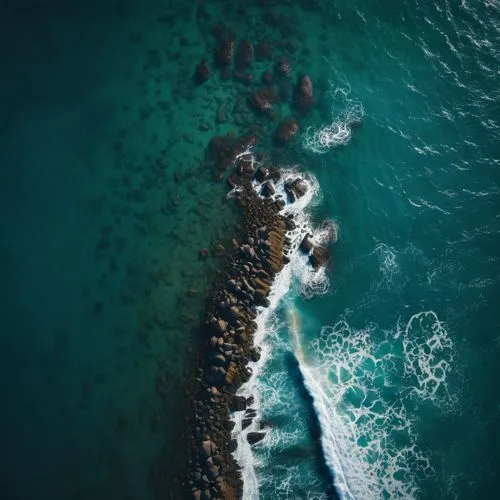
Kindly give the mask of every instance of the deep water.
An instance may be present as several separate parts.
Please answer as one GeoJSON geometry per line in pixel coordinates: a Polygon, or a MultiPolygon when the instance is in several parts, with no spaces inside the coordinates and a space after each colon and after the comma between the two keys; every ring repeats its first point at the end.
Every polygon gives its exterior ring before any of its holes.
{"type": "MultiPolygon", "coordinates": [[[[339,227],[331,269],[315,288],[304,257],[292,260],[289,280],[277,280],[282,293],[262,325],[264,356],[252,386],[258,390],[259,422],[269,430],[264,441],[245,454],[246,497],[271,498],[495,498],[500,466],[498,359],[500,355],[498,300],[500,295],[499,128],[500,7],[497,1],[374,0],[277,2],[86,2],[78,4],[23,0],[5,5],[0,22],[1,79],[0,84],[1,285],[0,390],[2,461],[2,499],[144,499],[153,497],[155,475],[163,474],[167,491],[177,486],[186,414],[186,388],[196,366],[196,328],[220,259],[199,259],[199,249],[228,243],[236,216],[223,184],[215,181],[203,158],[212,135],[249,130],[234,120],[233,106],[259,85],[262,72],[285,53],[291,62],[293,77],[307,71],[314,84],[317,105],[307,117],[300,117],[301,134],[295,145],[271,153],[283,166],[310,172],[317,181],[317,194],[300,215],[313,226],[330,219],[339,227]],[[272,60],[256,62],[254,84],[222,82],[212,65],[213,38],[209,27],[222,22],[254,43],[266,37],[275,45],[272,60]],[[193,69],[205,56],[214,71],[207,85],[194,86],[193,69]],[[166,458],[166,467],[154,468],[159,457],[166,458]]],[[[287,103],[278,108],[283,117],[293,112],[287,103]]],[[[257,123],[264,135],[276,125],[257,123]]]]}

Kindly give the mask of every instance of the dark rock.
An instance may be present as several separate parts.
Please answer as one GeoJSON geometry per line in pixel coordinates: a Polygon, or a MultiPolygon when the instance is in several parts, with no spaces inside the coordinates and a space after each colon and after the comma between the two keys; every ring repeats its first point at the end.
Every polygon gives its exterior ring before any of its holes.
{"type": "Polygon", "coordinates": [[[225,421],[223,425],[224,429],[231,431],[234,429],[235,425],[236,425],[234,421],[228,420],[226,421],[225,421]]]}
{"type": "Polygon", "coordinates": [[[327,267],[329,259],[329,254],[328,250],[319,246],[315,246],[312,253],[309,257],[309,260],[313,268],[317,269],[321,267],[327,267]]]}
{"type": "Polygon", "coordinates": [[[249,103],[252,107],[254,109],[261,113],[271,113],[273,106],[277,101],[277,95],[272,87],[265,87],[251,94],[249,98],[249,103]]]}
{"type": "Polygon", "coordinates": [[[308,253],[313,249],[313,243],[309,238],[310,235],[306,235],[302,240],[300,244],[300,248],[303,252],[308,253]]]}
{"type": "Polygon", "coordinates": [[[280,166],[274,165],[271,168],[270,166],[268,177],[274,181],[275,183],[279,181],[281,178],[281,173],[279,167],[280,166]]]}
{"type": "Polygon", "coordinates": [[[266,433],[262,432],[249,432],[247,435],[247,440],[250,445],[252,445],[260,441],[265,438],[266,433]]]}
{"type": "Polygon", "coordinates": [[[287,181],[284,187],[290,201],[293,202],[305,195],[307,191],[307,183],[303,179],[299,178],[292,181],[287,181]]]}
{"type": "Polygon", "coordinates": [[[252,418],[246,418],[242,420],[242,429],[244,429],[248,427],[252,422],[252,418]]]}
{"type": "Polygon", "coordinates": [[[267,197],[265,198],[270,197],[274,195],[276,190],[274,184],[272,180],[266,182],[265,183],[262,187],[261,192],[262,196],[267,197]]]}
{"type": "Polygon", "coordinates": [[[227,451],[228,453],[232,453],[236,450],[237,446],[237,441],[236,439],[232,439],[228,444],[227,447],[227,451]]]}
{"type": "Polygon", "coordinates": [[[275,139],[278,144],[286,144],[299,132],[299,127],[296,120],[292,116],[287,118],[283,119],[277,127],[275,133],[275,139]]]}
{"type": "Polygon", "coordinates": [[[250,352],[250,357],[251,361],[256,362],[260,360],[261,355],[259,351],[255,348],[253,348],[250,352]]]}
{"type": "Polygon", "coordinates": [[[230,399],[229,403],[229,407],[230,411],[234,412],[243,411],[245,410],[247,405],[247,401],[245,397],[236,395],[230,399]]]}
{"type": "Polygon", "coordinates": [[[231,64],[233,55],[234,43],[231,39],[227,38],[221,41],[221,43],[217,51],[217,55],[218,61],[222,64],[227,65],[231,64]]]}
{"type": "Polygon", "coordinates": [[[309,76],[305,75],[300,75],[296,84],[294,92],[294,104],[297,110],[301,113],[307,113],[312,107],[314,99],[313,92],[313,85],[311,80],[309,76]]]}
{"type": "Polygon", "coordinates": [[[255,173],[255,179],[259,182],[264,182],[266,179],[269,173],[268,169],[262,166],[260,166],[255,173]]]}
{"type": "Polygon", "coordinates": [[[254,54],[254,49],[252,44],[247,40],[242,40],[239,44],[236,53],[236,68],[240,71],[244,70],[251,66],[253,60],[254,54]]]}
{"type": "Polygon", "coordinates": [[[207,475],[210,480],[215,480],[219,475],[219,470],[220,470],[219,466],[213,465],[207,469],[207,475]]]}
{"type": "Polygon", "coordinates": [[[209,79],[210,75],[210,71],[208,65],[206,61],[202,61],[196,68],[195,77],[198,83],[203,83],[209,79]]]}
{"type": "Polygon", "coordinates": [[[285,207],[286,203],[284,199],[280,197],[275,200],[275,204],[278,210],[280,211],[285,207]]]}

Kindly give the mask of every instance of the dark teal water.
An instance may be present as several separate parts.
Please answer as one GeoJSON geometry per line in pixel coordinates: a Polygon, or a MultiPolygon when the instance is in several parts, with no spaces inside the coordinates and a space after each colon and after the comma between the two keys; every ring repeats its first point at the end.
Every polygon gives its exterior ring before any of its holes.
{"type": "MultiPolygon", "coordinates": [[[[212,78],[207,87],[191,87],[192,68],[214,48],[209,25],[223,21],[254,42],[265,36],[277,42],[274,57],[287,53],[295,75],[306,70],[315,84],[318,105],[302,124],[302,135],[291,161],[317,178],[317,194],[303,213],[308,221],[335,220],[339,231],[332,267],[313,294],[303,261],[293,260],[291,279],[278,282],[273,310],[262,324],[262,341],[269,353],[256,371],[261,420],[272,425],[262,445],[243,451],[246,498],[324,498],[331,494],[331,480],[342,498],[495,498],[500,459],[497,365],[500,353],[497,301],[500,292],[499,231],[499,85],[500,15],[498,2],[354,1],[336,2],[214,3],[110,2],[72,6],[62,2],[11,2],[2,13],[0,44],[2,58],[0,159],[1,165],[1,366],[2,498],[150,498],[150,468],[163,446],[176,450],[186,375],[194,361],[190,343],[218,259],[198,260],[198,249],[224,242],[234,215],[224,199],[225,188],[215,183],[202,164],[205,148],[213,134],[242,130],[232,122],[217,124],[216,115],[221,103],[230,109],[249,89],[212,78]],[[309,147],[320,130],[330,147],[309,147]],[[285,16],[280,23],[269,22],[269,11],[285,16]],[[350,129],[349,120],[362,114],[361,125],[350,129]],[[337,125],[346,133],[344,144],[338,144],[337,125]],[[159,395],[158,376],[167,390],[159,395]]],[[[272,62],[255,65],[256,81],[272,62]]]]}

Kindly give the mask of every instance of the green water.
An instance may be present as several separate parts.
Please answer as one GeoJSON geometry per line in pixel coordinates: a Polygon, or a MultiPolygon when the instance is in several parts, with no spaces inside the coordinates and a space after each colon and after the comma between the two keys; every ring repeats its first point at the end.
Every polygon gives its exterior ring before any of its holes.
{"type": "MultiPolygon", "coordinates": [[[[227,243],[236,217],[225,186],[215,182],[205,162],[205,148],[214,134],[249,131],[234,123],[233,106],[259,84],[262,73],[283,53],[290,59],[293,77],[306,71],[315,83],[316,109],[300,120],[301,136],[293,147],[277,149],[269,138],[276,124],[257,117],[261,152],[313,174],[320,185],[315,203],[306,209],[313,223],[334,219],[339,229],[327,294],[305,298],[299,271],[273,314],[264,340],[273,350],[259,376],[261,419],[274,422],[268,436],[244,464],[257,480],[256,495],[262,498],[320,498],[332,495],[331,482],[345,498],[493,498],[498,476],[498,384],[495,377],[499,346],[496,304],[500,284],[498,201],[498,68],[500,15],[497,2],[353,1],[326,2],[105,2],[75,6],[62,2],[12,2],[3,9],[0,43],[2,57],[0,150],[1,176],[2,333],[0,347],[3,462],[2,477],[6,498],[151,498],[151,468],[158,456],[171,457],[183,443],[185,388],[195,365],[195,332],[219,259],[199,259],[199,249],[227,243]],[[222,82],[215,70],[206,85],[195,87],[192,78],[195,66],[205,56],[211,65],[215,43],[210,27],[221,21],[254,43],[266,37],[274,44],[273,58],[253,64],[254,81],[249,88],[238,82],[222,82]],[[362,108],[363,118],[344,145],[315,152],[305,146],[305,138],[362,108]],[[300,328],[293,334],[288,313],[293,309],[300,316],[300,328]],[[227,109],[227,123],[216,119],[221,105],[227,109]],[[297,366],[294,334],[304,357],[297,366]]],[[[281,117],[293,112],[289,101],[277,107],[281,117]]]]}

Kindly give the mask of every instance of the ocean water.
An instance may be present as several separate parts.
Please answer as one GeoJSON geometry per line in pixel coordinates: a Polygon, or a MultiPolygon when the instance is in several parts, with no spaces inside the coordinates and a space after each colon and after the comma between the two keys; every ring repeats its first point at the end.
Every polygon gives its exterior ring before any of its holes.
{"type": "MultiPolygon", "coordinates": [[[[337,228],[331,268],[315,274],[297,251],[274,285],[270,307],[257,319],[263,355],[243,393],[254,394],[259,416],[245,431],[236,420],[237,456],[243,471],[245,499],[495,498],[500,462],[498,361],[500,354],[498,299],[500,295],[499,128],[500,6],[497,1],[356,0],[281,2],[88,2],[75,4],[26,0],[6,3],[0,23],[0,52],[2,56],[0,161],[1,165],[1,387],[2,497],[10,499],[141,499],[176,495],[189,399],[186,393],[198,357],[196,329],[220,259],[199,259],[199,249],[227,243],[236,217],[224,185],[215,182],[205,162],[205,149],[213,135],[249,130],[234,119],[233,106],[259,84],[261,74],[283,53],[290,59],[293,77],[307,71],[315,85],[316,104],[309,116],[299,118],[302,133],[295,144],[282,151],[266,140],[276,125],[256,119],[261,135],[260,152],[269,152],[289,176],[307,176],[309,195],[283,210],[296,214],[295,246],[309,230],[318,243],[326,238],[325,220],[337,228]],[[272,60],[254,62],[255,81],[249,86],[220,79],[215,70],[206,85],[195,87],[192,72],[203,57],[211,63],[215,45],[210,26],[221,22],[255,43],[265,37],[275,44],[272,60]],[[253,448],[246,444],[245,433],[265,426],[267,437],[253,448]],[[159,476],[164,478],[160,494],[152,485],[159,476]]],[[[282,117],[294,112],[287,102],[278,107],[282,117]]]]}

